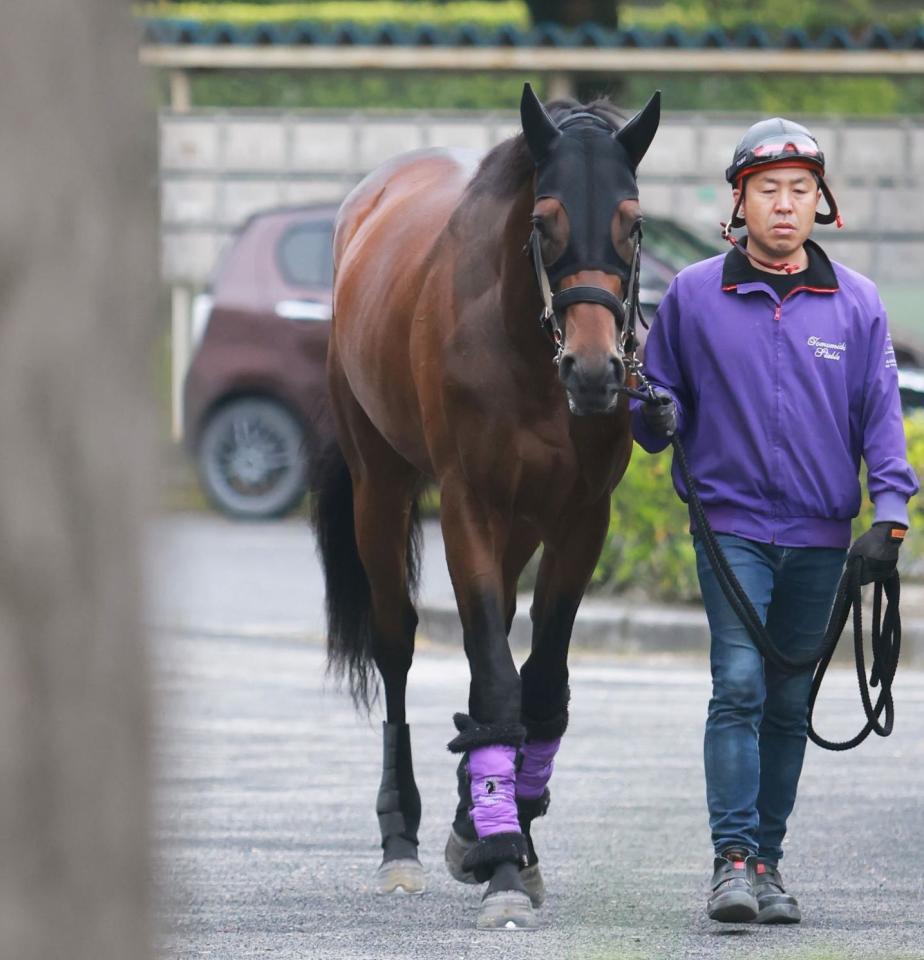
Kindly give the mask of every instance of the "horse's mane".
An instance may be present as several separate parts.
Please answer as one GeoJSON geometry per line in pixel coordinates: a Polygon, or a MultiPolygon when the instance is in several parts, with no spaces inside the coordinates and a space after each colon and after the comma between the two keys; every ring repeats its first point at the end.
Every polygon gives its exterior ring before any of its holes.
{"type": "MultiPolygon", "coordinates": [[[[496,145],[482,160],[469,186],[469,191],[508,195],[514,194],[535,171],[535,167],[522,132],[496,145]]],[[[583,105],[573,98],[562,98],[546,103],[547,112],[557,124],[561,124],[569,116],[577,112],[587,112],[601,119],[615,130],[620,129],[626,117],[607,98],[600,98],[583,105]]]]}

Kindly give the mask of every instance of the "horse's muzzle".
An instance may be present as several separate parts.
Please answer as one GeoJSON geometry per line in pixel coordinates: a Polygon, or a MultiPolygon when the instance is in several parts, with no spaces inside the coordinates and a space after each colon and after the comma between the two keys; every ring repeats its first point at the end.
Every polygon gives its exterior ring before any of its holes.
{"type": "Polygon", "coordinates": [[[620,388],[625,385],[626,371],[622,359],[615,353],[602,354],[592,359],[565,351],[559,365],[559,376],[566,390],[570,409],[573,414],[580,416],[614,412],[617,406],[620,388]]]}

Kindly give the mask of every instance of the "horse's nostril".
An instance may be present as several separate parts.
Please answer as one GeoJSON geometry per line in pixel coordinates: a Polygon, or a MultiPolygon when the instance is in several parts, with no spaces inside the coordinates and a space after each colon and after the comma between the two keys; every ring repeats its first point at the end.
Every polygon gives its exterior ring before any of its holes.
{"type": "Polygon", "coordinates": [[[567,382],[573,373],[576,361],[574,356],[570,354],[566,354],[561,358],[559,366],[559,376],[562,381],[567,382]]]}
{"type": "Polygon", "coordinates": [[[609,361],[611,366],[612,374],[615,379],[617,384],[623,384],[625,377],[625,368],[623,363],[619,357],[614,356],[609,361]]]}

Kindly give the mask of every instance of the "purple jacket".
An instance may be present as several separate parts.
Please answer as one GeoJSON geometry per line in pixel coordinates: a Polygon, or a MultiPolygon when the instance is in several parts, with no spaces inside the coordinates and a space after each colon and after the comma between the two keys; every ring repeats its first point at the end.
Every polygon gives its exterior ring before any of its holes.
{"type": "MultiPolygon", "coordinates": [[[[878,520],[908,522],[907,500],[918,491],[917,477],[907,461],[896,369],[884,308],[872,281],[838,263],[831,263],[814,243],[828,273],[828,283],[814,287],[797,287],[781,301],[768,283],[736,283],[723,255],[687,267],[674,280],[659,307],[645,348],[644,367],[648,380],[670,392],[678,406],[678,431],[705,509],[714,530],[783,546],[848,547],[851,522],[861,508],[860,457],[867,463],[869,491],[878,520]]],[[[651,454],[663,449],[669,441],[650,434],[641,415],[641,402],[632,401],[634,438],[651,454]]],[[[686,502],[686,490],[675,463],[672,477],[679,496],[686,502]]]]}

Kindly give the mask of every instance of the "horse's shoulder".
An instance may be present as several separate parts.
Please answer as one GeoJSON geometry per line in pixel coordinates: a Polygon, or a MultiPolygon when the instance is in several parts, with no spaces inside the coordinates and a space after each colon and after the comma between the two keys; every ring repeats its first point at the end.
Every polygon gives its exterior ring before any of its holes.
{"type": "Polygon", "coordinates": [[[334,250],[336,262],[361,225],[371,217],[382,214],[413,197],[426,192],[430,203],[436,202],[440,194],[445,195],[450,203],[454,202],[477,167],[478,157],[477,152],[459,149],[426,148],[396,155],[387,160],[365,177],[345,198],[338,212],[335,229],[334,250]]]}

